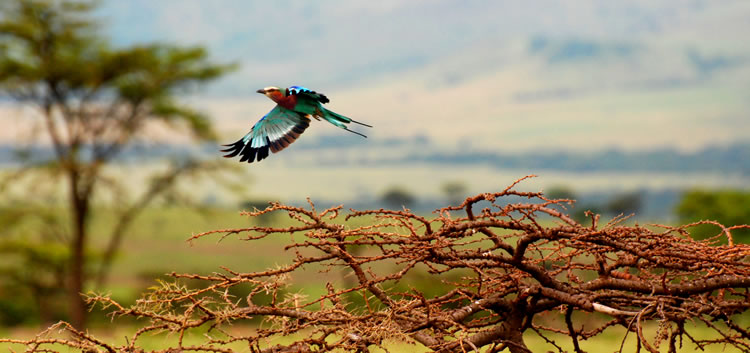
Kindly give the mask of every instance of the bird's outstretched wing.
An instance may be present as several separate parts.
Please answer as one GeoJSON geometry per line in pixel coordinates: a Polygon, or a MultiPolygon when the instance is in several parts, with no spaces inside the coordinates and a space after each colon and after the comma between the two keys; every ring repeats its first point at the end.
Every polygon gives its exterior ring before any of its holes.
{"type": "Polygon", "coordinates": [[[287,96],[291,95],[295,95],[306,96],[312,99],[321,103],[328,103],[329,100],[324,94],[316,92],[307,88],[300,86],[290,86],[287,90],[287,96]]]}
{"type": "Polygon", "coordinates": [[[243,138],[234,143],[225,145],[227,148],[221,151],[227,153],[224,157],[230,158],[239,155],[241,156],[240,162],[246,162],[251,163],[256,160],[260,161],[269,155],[269,150],[274,153],[281,151],[298,138],[305,130],[309,126],[310,120],[306,115],[284,108],[280,106],[276,106],[253,126],[250,132],[246,134],[243,138]]]}

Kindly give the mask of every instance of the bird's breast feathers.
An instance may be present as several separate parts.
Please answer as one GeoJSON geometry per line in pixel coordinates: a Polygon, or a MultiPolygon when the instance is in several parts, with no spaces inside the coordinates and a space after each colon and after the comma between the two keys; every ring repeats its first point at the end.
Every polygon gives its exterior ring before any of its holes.
{"type": "Polygon", "coordinates": [[[287,96],[283,97],[276,101],[277,104],[287,109],[293,110],[296,106],[298,101],[297,96],[293,95],[289,95],[291,96],[287,96]]]}
{"type": "Polygon", "coordinates": [[[283,107],[287,109],[294,109],[297,103],[297,95],[286,95],[279,91],[273,91],[269,96],[274,102],[283,107]]]}

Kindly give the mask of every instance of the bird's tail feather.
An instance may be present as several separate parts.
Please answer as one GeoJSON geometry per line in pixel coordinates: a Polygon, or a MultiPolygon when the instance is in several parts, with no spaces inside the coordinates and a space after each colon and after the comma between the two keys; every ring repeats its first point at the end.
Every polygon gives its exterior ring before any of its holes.
{"type": "Polygon", "coordinates": [[[330,110],[324,108],[324,112],[323,117],[330,122],[334,123],[335,125],[339,125],[335,122],[342,123],[347,123],[347,124],[352,122],[352,119],[334,112],[330,110]]]}
{"type": "Polygon", "coordinates": [[[365,138],[367,138],[367,136],[363,134],[356,131],[350,130],[348,128],[344,127],[344,130],[348,131],[352,133],[356,134],[365,138]]]}
{"type": "Polygon", "coordinates": [[[350,118],[351,122],[361,125],[372,128],[372,126],[368,124],[363,123],[352,119],[351,120],[350,118]]]}
{"type": "Polygon", "coordinates": [[[325,108],[325,113],[323,118],[331,123],[348,131],[366,138],[367,136],[361,133],[351,130],[349,130],[345,124],[352,123],[352,122],[360,125],[372,128],[371,125],[360,122],[339,114],[325,108]]]}

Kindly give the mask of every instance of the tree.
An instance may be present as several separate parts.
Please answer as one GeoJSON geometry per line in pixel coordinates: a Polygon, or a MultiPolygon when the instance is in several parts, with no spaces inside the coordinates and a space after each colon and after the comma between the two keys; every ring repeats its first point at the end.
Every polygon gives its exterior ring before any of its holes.
{"type": "Polygon", "coordinates": [[[442,184],[442,190],[450,204],[458,203],[466,196],[467,192],[467,188],[465,184],[459,181],[450,181],[442,184]]]}
{"type": "MultiPolygon", "coordinates": [[[[743,224],[750,220],[750,192],[745,192],[738,190],[716,190],[712,191],[695,189],[684,193],[682,198],[676,208],[677,216],[681,222],[699,222],[705,220],[714,220],[720,224],[727,225],[734,225],[743,224]]],[[[695,239],[706,239],[717,235],[721,242],[726,243],[727,239],[721,235],[722,229],[715,224],[703,224],[692,229],[691,234],[695,239]]],[[[746,244],[750,243],[750,229],[739,229],[734,234],[734,241],[746,244]]]]}
{"type": "Polygon", "coordinates": [[[575,202],[577,199],[577,195],[573,189],[564,185],[556,185],[551,187],[545,192],[545,196],[550,199],[562,199],[571,200],[571,203],[565,204],[551,205],[550,207],[557,209],[559,211],[564,212],[570,209],[573,209],[572,216],[573,219],[580,223],[584,223],[588,220],[587,211],[592,209],[584,204],[585,207],[576,207],[575,202]]]}
{"type": "MultiPolygon", "coordinates": [[[[85,305],[81,297],[87,277],[85,271],[85,254],[90,237],[88,225],[91,219],[93,198],[102,185],[109,186],[111,181],[102,171],[129,143],[143,136],[152,124],[164,124],[176,131],[183,131],[196,140],[211,140],[214,136],[210,122],[205,116],[179,103],[175,96],[198,84],[214,80],[232,67],[208,62],[206,50],[198,47],[186,48],[160,44],[113,48],[97,32],[97,26],[89,17],[94,7],[93,2],[62,0],[13,0],[2,4],[0,23],[0,91],[8,94],[18,102],[35,106],[40,114],[40,123],[46,139],[52,145],[54,156],[51,161],[25,160],[29,168],[36,166],[65,179],[71,219],[69,281],[70,314],[74,327],[82,328],[85,321],[85,305]]],[[[112,234],[101,272],[104,278],[107,265],[119,245],[124,231],[139,211],[159,194],[168,189],[179,176],[200,169],[200,164],[193,161],[175,163],[174,168],[154,178],[154,182],[146,193],[125,206],[112,234]]]]}
{"type": "Polygon", "coordinates": [[[394,186],[390,188],[384,192],[381,198],[382,202],[390,208],[410,208],[414,204],[416,199],[414,195],[407,190],[403,188],[394,186]]]}
{"type": "Polygon", "coordinates": [[[163,281],[131,307],[124,307],[107,296],[91,295],[89,301],[113,309],[112,315],[133,316],[150,321],[122,344],[111,344],[59,322],[45,333],[64,330],[76,339],[56,339],[41,335],[29,340],[0,339],[40,349],[54,342],[89,351],[139,351],[140,335],[168,330],[174,338],[163,351],[232,351],[232,343],[254,352],[369,351],[395,339],[424,346],[435,352],[530,352],[524,340],[524,332],[535,332],[562,353],[562,343],[549,339],[549,334],[567,334],[574,352],[584,352],[586,340],[620,326],[635,337],[638,351],[658,352],[662,344],[675,353],[685,339],[702,349],[714,345],[750,350],[750,331],[741,325],[742,315],[750,310],[750,246],[741,244],[718,246],[688,238],[685,227],[663,227],[655,229],[611,223],[601,226],[593,215],[591,226],[583,226],[551,207],[564,200],[549,200],[540,193],[514,191],[515,183],[504,190],[469,197],[460,204],[436,210],[434,219],[425,218],[404,210],[353,211],[345,216],[340,206],[318,211],[314,206],[296,207],[275,203],[265,210],[245,213],[253,217],[269,213],[285,213],[293,224],[287,227],[260,226],[218,230],[194,235],[189,240],[236,235],[249,242],[273,236],[287,239],[288,262],[276,267],[246,272],[223,268],[223,272],[210,274],[171,274],[175,282],[163,281]],[[291,281],[302,276],[320,275],[343,267],[357,280],[350,286],[324,278],[310,293],[289,291],[291,281]],[[261,318],[265,322],[259,329],[223,330],[231,324],[261,318]],[[718,334],[704,339],[692,332],[697,321],[718,334]],[[182,341],[190,331],[201,332],[204,342],[190,346],[182,341]],[[412,279],[416,274],[429,276],[433,280],[420,287],[412,279]],[[205,280],[201,289],[183,285],[184,280],[205,280]],[[248,286],[247,292],[232,294],[231,289],[241,285],[248,286]],[[472,209],[480,202],[487,207],[476,215],[472,209]],[[440,294],[433,291],[438,282],[446,287],[440,294]],[[529,201],[509,203],[503,201],[520,197],[529,201]],[[352,296],[359,297],[362,305],[353,305],[352,296]],[[367,248],[355,256],[351,248],[367,248]],[[656,335],[647,335],[649,327],[656,330],[656,335]]]}
{"type": "Polygon", "coordinates": [[[0,231],[0,256],[3,260],[0,266],[0,323],[7,325],[32,324],[38,320],[44,326],[62,318],[60,314],[65,312],[64,308],[66,268],[69,262],[69,248],[57,240],[60,233],[59,229],[66,227],[52,210],[27,206],[22,202],[15,202],[13,207],[0,207],[0,223],[3,227],[0,231]],[[40,224],[34,228],[37,237],[31,235],[29,230],[23,230],[24,221],[31,213],[40,224]],[[23,236],[13,237],[13,233],[19,233],[23,236]]]}
{"type": "Polygon", "coordinates": [[[557,199],[563,199],[576,200],[577,198],[576,192],[570,187],[565,185],[556,185],[549,188],[549,189],[545,194],[548,198],[557,199]]]}
{"type": "Polygon", "coordinates": [[[608,213],[616,215],[622,214],[626,215],[638,213],[642,207],[643,201],[642,202],[643,195],[639,192],[635,192],[625,193],[613,196],[607,203],[605,207],[608,213]]]}

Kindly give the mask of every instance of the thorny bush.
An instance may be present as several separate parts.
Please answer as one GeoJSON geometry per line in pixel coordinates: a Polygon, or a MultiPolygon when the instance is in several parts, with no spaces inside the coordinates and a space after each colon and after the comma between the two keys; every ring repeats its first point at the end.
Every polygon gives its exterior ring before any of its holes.
{"type": "Polygon", "coordinates": [[[591,215],[591,226],[581,225],[560,211],[570,200],[549,200],[540,193],[513,190],[523,177],[501,192],[480,194],[466,199],[461,205],[442,208],[430,220],[407,211],[379,210],[341,212],[341,206],[318,211],[310,201],[309,208],[274,203],[264,210],[246,213],[253,217],[274,212],[283,212],[295,222],[291,227],[256,227],[217,230],[191,236],[190,242],[206,237],[236,235],[250,241],[272,236],[288,236],[291,242],[284,248],[293,260],[282,266],[257,272],[240,272],[224,268],[222,272],[209,275],[172,273],[175,280],[145,294],[133,307],[124,307],[107,296],[89,295],[88,304],[114,308],[112,315],[144,318],[150,322],[132,335],[124,346],[114,346],[61,322],[29,341],[5,339],[1,341],[26,344],[30,351],[43,351],[57,343],[89,351],[140,352],[139,338],[148,333],[167,331],[174,333],[174,346],[164,350],[229,352],[240,341],[253,352],[367,351],[375,346],[387,350],[386,341],[398,340],[421,345],[438,352],[497,351],[530,352],[523,340],[524,331],[534,330],[562,353],[563,349],[547,336],[551,333],[568,335],[576,352],[583,352],[580,342],[620,325],[636,338],[637,349],[656,353],[662,344],[675,353],[687,339],[702,349],[711,345],[727,345],[750,351],[750,333],[736,319],[750,307],[750,246],[732,242],[731,230],[748,226],[723,227],[717,236],[699,242],[690,238],[686,230],[696,223],[677,227],[658,225],[647,227],[622,225],[622,217],[600,226],[597,215],[591,215]],[[318,297],[286,292],[293,275],[343,269],[351,276],[346,281],[322,280],[318,297]],[[419,270],[447,289],[440,293],[406,283],[419,270]],[[204,342],[196,346],[182,343],[186,332],[209,329],[204,342]],[[702,340],[689,333],[697,325],[704,325],[718,333],[718,339],[702,340]],[[246,330],[228,330],[229,324],[261,318],[262,323],[246,330]],[[197,279],[209,284],[194,289],[179,284],[186,279],[197,279]],[[229,292],[239,284],[251,289],[242,297],[229,292]],[[269,344],[269,338],[294,337],[293,342],[269,344]],[[364,219],[366,226],[346,226],[355,218],[364,219]],[[717,245],[721,236],[729,239],[729,245],[717,245]],[[61,330],[69,334],[62,339],[52,334],[61,330]],[[645,325],[657,334],[644,335],[645,325]],[[351,305],[357,297],[362,305],[351,305]]]}

